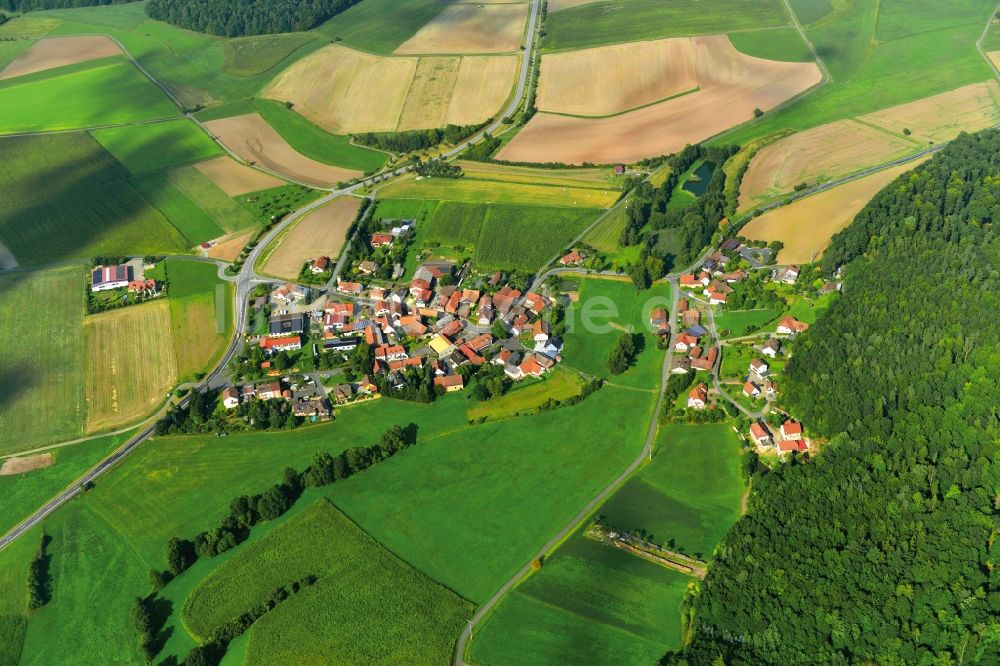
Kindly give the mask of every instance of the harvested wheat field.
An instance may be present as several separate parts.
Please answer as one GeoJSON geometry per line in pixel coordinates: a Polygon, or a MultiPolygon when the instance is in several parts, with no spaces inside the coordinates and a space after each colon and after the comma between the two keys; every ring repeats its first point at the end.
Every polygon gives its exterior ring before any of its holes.
{"type": "MultiPolygon", "coordinates": [[[[727,36],[680,38],[690,42],[699,90],[651,106],[606,118],[578,118],[539,112],[499,153],[498,159],[514,161],[541,162],[556,161],[573,164],[631,162],[647,157],[674,152],[689,144],[696,143],[753,118],[755,108],[769,110],[821,81],[821,74],[815,64],[771,61],[747,56],[736,51],[727,36]]],[[[580,99],[589,94],[595,100],[602,99],[603,80],[580,81],[585,88],[580,99]]]]}
{"type": "Polygon", "coordinates": [[[234,261],[249,241],[255,232],[251,230],[227,235],[213,241],[211,247],[207,249],[206,254],[210,258],[221,259],[227,261],[234,261]]]}
{"type": "Polygon", "coordinates": [[[372,131],[396,131],[442,127],[448,123],[465,124],[480,122],[496,113],[509,94],[515,80],[518,56],[447,57],[390,57],[375,56],[338,45],[330,45],[311,54],[283,71],[261,91],[264,97],[280,101],[291,101],[299,113],[329,132],[343,134],[372,131]]]}
{"type": "Polygon", "coordinates": [[[67,36],[59,37],[43,38],[31,46],[0,72],[0,80],[6,79],[77,63],[118,55],[122,53],[115,42],[104,36],[67,36]]]}
{"type": "Polygon", "coordinates": [[[457,4],[448,7],[424,26],[412,37],[397,48],[395,54],[454,54],[477,53],[506,53],[516,51],[520,48],[530,4],[481,4],[457,4]]]}
{"type": "Polygon", "coordinates": [[[156,301],[86,317],[84,323],[86,347],[85,399],[87,406],[86,432],[95,432],[126,424],[145,415],[162,402],[177,378],[177,366],[171,336],[170,310],[166,297],[156,301]]]}
{"type": "Polygon", "coordinates": [[[207,177],[217,186],[231,197],[284,185],[285,181],[266,173],[253,169],[226,156],[222,156],[194,165],[197,170],[207,177]]]}
{"type": "Polygon", "coordinates": [[[203,123],[219,140],[246,162],[259,165],[289,178],[314,187],[326,187],[360,176],[362,172],[330,166],[311,159],[294,150],[258,113],[244,115],[210,121],[203,123]]]}
{"type": "Polygon", "coordinates": [[[692,39],[664,39],[607,46],[542,56],[537,105],[541,111],[584,116],[603,116],[619,113],[697,89],[699,84],[695,63],[695,50],[692,39]]]}
{"type": "Polygon", "coordinates": [[[797,184],[804,182],[810,185],[831,180],[857,171],[864,168],[889,161],[915,151],[919,147],[916,143],[852,120],[842,120],[793,134],[764,147],[753,157],[741,183],[739,200],[741,209],[748,208],[766,199],[791,192],[797,184]]]}
{"type": "Polygon", "coordinates": [[[740,235],[748,239],[769,241],[780,240],[784,245],[777,258],[777,262],[782,264],[807,263],[816,260],[829,244],[833,235],[848,225],[875,194],[898,176],[914,168],[927,159],[926,157],[903,165],[884,170],[769,211],[752,220],[740,230],[740,235]]]}
{"type": "Polygon", "coordinates": [[[52,453],[45,453],[37,455],[21,457],[14,457],[6,459],[0,467],[0,476],[15,475],[24,473],[39,469],[43,469],[52,465],[54,458],[52,453]]]}
{"type": "Polygon", "coordinates": [[[306,261],[317,256],[326,256],[336,260],[345,241],[347,231],[354,219],[361,204],[361,200],[353,197],[341,197],[329,204],[314,211],[301,220],[280,240],[278,246],[266,261],[263,269],[264,273],[291,280],[298,277],[306,261]]]}
{"type": "Polygon", "coordinates": [[[893,132],[901,133],[908,128],[912,133],[911,138],[924,142],[942,142],[951,140],[962,131],[977,131],[1000,123],[1000,107],[997,102],[1000,97],[1000,84],[991,80],[958,88],[954,90],[861,116],[860,120],[885,128],[893,132]]]}

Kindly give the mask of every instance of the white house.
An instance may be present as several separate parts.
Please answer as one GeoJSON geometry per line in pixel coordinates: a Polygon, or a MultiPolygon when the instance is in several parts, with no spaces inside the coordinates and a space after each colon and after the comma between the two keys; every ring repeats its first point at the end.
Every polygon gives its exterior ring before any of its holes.
{"type": "Polygon", "coordinates": [[[766,376],[768,372],[768,367],[767,363],[759,359],[754,359],[750,362],[749,371],[754,374],[761,377],[766,376]]]}

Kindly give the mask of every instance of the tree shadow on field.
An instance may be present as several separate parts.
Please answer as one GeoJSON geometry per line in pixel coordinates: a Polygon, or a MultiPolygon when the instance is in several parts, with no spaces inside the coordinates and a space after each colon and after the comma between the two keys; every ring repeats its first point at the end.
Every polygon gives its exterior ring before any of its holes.
{"type": "Polygon", "coordinates": [[[0,239],[19,261],[20,268],[0,273],[0,292],[16,289],[21,281],[31,276],[32,268],[78,260],[88,260],[94,255],[139,255],[148,253],[185,251],[187,243],[162,215],[130,185],[128,171],[85,132],[0,138],[0,163],[8,166],[0,172],[0,190],[3,194],[3,203],[0,207],[0,239]],[[144,247],[129,247],[138,242],[144,247]]]}
{"type": "Polygon", "coordinates": [[[37,371],[33,364],[24,361],[20,361],[10,366],[0,365],[0,414],[17,402],[19,396],[38,386],[39,382],[37,371]]]}
{"type": "Polygon", "coordinates": [[[173,611],[173,603],[169,600],[153,595],[151,595],[147,601],[148,606],[153,622],[153,626],[157,628],[155,637],[152,646],[151,654],[157,654],[162,651],[167,642],[174,632],[174,628],[167,625],[173,611]]]}

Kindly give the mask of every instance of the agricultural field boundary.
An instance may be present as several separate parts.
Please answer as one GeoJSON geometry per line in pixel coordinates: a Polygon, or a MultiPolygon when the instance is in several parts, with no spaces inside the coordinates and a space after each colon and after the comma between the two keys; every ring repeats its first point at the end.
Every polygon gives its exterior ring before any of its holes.
{"type": "Polygon", "coordinates": [[[601,115],[592,115],[576,114],[552,111],[539,111],[539,113],[576,118],[595,119],[609,118],[622,115],[682,97],[701,91],[701,86],[694,87],[644,104],[619,111],[614,113],[601,115]]]}

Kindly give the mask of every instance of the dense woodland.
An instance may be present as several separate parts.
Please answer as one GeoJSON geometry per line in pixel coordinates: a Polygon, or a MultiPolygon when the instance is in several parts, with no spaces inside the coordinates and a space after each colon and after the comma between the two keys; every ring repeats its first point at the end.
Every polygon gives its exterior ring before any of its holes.
{"type": "MultiPolygon", "coordinates": [[[[146,6],[146,13],[151,18],[167,22],[191,30],[228,37],[303,31],[310,29],[352,6],[359,0],[149,0],[146,6]]],[[[61,0],[22,0],[44,2],[61,0]]]]}
{"type": "Polygon", "coordinates": [[[692,640],[682,653],[665,656],[665,664],[905,663],[909,664],[1000,663],[1000,597],[995,567],[1000,499],[1000,430],[997,394],[1000,377],[1000,244],[994,226],[1000,218],[1000,132],[976,137],[964,135],[933,159],[886,187],[833,242],[824,261],[827,271],[846,263],[843,295],[796,344],[796,353],[786,370],[786,401],[814,434],[831,438],[822,453],[813,459],[799,459],[756,479],[749,512],[727,535],[693,604],[692,640]]]}

